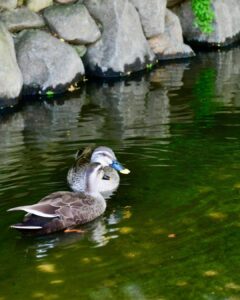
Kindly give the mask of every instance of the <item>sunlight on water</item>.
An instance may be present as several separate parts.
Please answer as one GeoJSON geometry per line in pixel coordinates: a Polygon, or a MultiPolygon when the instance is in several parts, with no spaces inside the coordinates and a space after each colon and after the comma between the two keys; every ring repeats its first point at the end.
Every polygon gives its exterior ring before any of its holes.
{"type": "Polygon", "coordinates": [[[238,271],[240,266],[240,179],[240,64],[240,47],[223,52],[199,54],[196,58],[188,62],[163,65],[135,78],[106,83],[90,81],[79,92],[55,99],[36,101],[24,101],[14,113],[0,115],[0,215],[1,239],[0,260],[0,300],[45,299],[104,299],[144,299],[169,300],[184,299],[235,300],[240,299],[240,276],[238,271]],[[49,193],[60,190],[67,190],[66,174],[73,161],[76,150],[87,145],[106,145],[113,148],[119,160],[132,172],[128,175],[122,175],[120,188],[107,202],[107,209],[103,216],[91,223],[81,227],[81,233],[58,233],[44,237],[30,238],[22,237],[8,226],[22,219],[23,213],[6,213],[7,209],[19,205],[34,203],[49,193]]]}

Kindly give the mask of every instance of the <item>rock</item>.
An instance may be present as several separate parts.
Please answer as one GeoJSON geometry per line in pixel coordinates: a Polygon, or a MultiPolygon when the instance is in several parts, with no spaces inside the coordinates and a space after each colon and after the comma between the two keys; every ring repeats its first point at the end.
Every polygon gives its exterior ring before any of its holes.
{"type": "Polygon", "coordinates": [[[133,5],[127,0],[104,0],[100,1],[96,0],[85,0],[84,2],[88,9],[91,15],[101,23],[103,27],[103,31],[101,39],[94,44],[89,46],[87,52],[85,61],[88,72],[94,76],[107,77],[124,76],[132,72],[141,70],[147,67],[145,66],[154,61],[154,55],[149,46],[143,33],[139,17],[137,12],[133,5]]]}
{"type": "Polygon", "coordinates": [[[8,9],[10,10],[16,8],[17,4],[17,0],[0,0],[0,10],[3,9],[8,9]]]}
{"type": "Polygon", "coordinates": [[[44,16],[51,30],[56,33],[63,39],[72,43],[79,44],[87,44],[92,43],[99,39],[101,35],[100,30],[91,16],[85,6],[80,3],[64,5],[58,5],[50,7],[44,11],[44,16]]]}
{"type": "Polygon", "coordinates": [[[166,7],[166,1],[168,0],[130,0],[136,8],[139,13],[144,32],[147,38],[149,38],[160,34],[164,32],[164,22],[166,7]]]}
{"type": "Polygon", "coordinates": [[[18,66],[17,63],[13,40],[10,34],[2,23],[0,21],[0,80],[0,102],[2,106],[4,101],[4,103],[8,104],[8,100],[13,99],[18,97],[21,91],[23,82],[22,75],[18,66]]]}
{"type": "Polygon", "coordinates": [[[25,0],[17,0],[17,6],[19,7],[23,5],[24,5],[25,0]]]}
{"type": "Polygon", "coordinates": [[[76,2],[78,0],[55,0],[55,2],[62,4],[67,4],[76,2]]]}
{"type": "Polygon", "coordinates": [[[169,10],[167,8],[165,19],[165,29],[164,33],[150,39],[149,38],[149,42],[150,46],[158,59],[171,59],[191,57],[194,56],[194,52],[189,46],[184,44],[183,40],[181,24],[177,16],[169,10]]]}
{"type": "Polygon", "coordinates": [[[43,31],[37,30],[26,30],[16,44],[17,56],[18,62],[23,74],[24,86],[24,92],[28,94],[29,93],[38,92],[39,90],[44,93],[50,89],[57,93],[65,91],[69,84],[80,79],[80,78],[84,73],[84,68],[81,60],[77,53],[71,46],[60,41],[58,39],[43,31]]]}
{"type": "Polygon", "coordinates": [[[87,48],[83,45],[75,45],[74,48],[77,52],[80,57],[82,57],[86,54],[87,50],[87,48]]]}
{"type": "Polygon", "coordinates": [[[180,4],[181,3],[185,1],[186,0],[167,0],[167,7],[173,7],[180,4]]]}
{"type": "Polygon", "coordinates": [[[8,30],[12,32],[16,32],[20,31],[24,29],[32,28],[36,28],[43,27],[45,24],[43,18],[37,14],[31,11],[27,8],[25,7],[21,7],[23,8],[18,8],[14,10],[10,11],[5,11],[1,13],[0,14],[0,20],[4,23],[8,30]]]}
{"type": "Polygon", "coordinates": [[[27,0],[27,7],[31,10],[35,12],[37,12],[43,9],[48,7],[53,4],[53,0],[27,0]]]}
{"type": "Polygon", "coordinates": [[[191,1],[187,0],[189,1],[183,3],[178,7],[175,8],[175,11],[179,17],[182,26],[183,32],[184,37],[190,42],[200,43],[211,46],[224,46],[229,45],[235,41],[240,38],[240,0],[230,0],[226,1],[218,0],[212,0],[212,6],[215,17],[213,24],[213,32],[209,35],[201,32],[194,24],[195,20],[191,7],[191,1]]]}

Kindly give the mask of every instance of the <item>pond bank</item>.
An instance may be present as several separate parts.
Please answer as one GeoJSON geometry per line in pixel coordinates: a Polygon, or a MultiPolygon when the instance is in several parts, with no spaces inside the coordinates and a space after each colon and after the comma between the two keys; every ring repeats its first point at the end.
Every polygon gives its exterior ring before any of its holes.
{"type": "Polygon", "coordinates": [[[183,37],[190,42],[197,42],[219,47],[231,44],[239,38],[240,28],[240,22],[237,17],[240,11],[240,3],[235,0],[229,1],[223,5],[220,0],[213,0],[213,7],[215,18],[213,25],[214,31],[209,35],[203,33],[194,25],[195,21],[191,6],[191,1],[177,1],[155,0],[148,1],[130,0],[105,0],[100,2],[96,0],[74,1],[41,1],[37,0],[19,1],[0,1],[0,66],[0,108],[8,107],[17,103],[20,95],[48,94],[61,93],[75,90],[79,82],[90,75],[104,78],[128,76],[135,72],[150,68],[159,61],[190,58],[195,55],[193,50],[183,42],[183,37]]]}

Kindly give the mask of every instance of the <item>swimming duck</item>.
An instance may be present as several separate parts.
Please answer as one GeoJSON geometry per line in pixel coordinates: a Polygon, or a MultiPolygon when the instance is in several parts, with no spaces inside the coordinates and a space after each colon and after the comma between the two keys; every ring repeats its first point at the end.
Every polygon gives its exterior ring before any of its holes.
{"type": "Polygon", "coordinates": [[[109,180],[108,176],[104,173],[103,168],[100,163],[89,163],[85,171],[86,181],[86,188],[84,193],[77,193],[66,191],[55,192],[45,197],[35,204],[31,205],[21,206],[9,209],[8,211],[25,211],[27,213],[22,222],[11,226],[11,227],[32,235],[40,235],[47,234],[65,229],[80,224],[88,223],[103,214],[106,208],[106,202],[102,195],[99,192],[98,183],[102,180],[109,180]]]}
{"type": "Polygon", "coordinates": [[[104,195],[117,189],[120,181],[120,178],[117,171],[124,174],[128,174],[131,172],[122,166],[117,160],[113,150],[108,147],[102,146],[95,148],[94,150],[89,146],[84,149],[83,151],[81,150],[78,151],[75,158],[75,162],[68,172],[67,179],[69,185],[72,190],[76,192],[81,192],[85,190],[86,182],[85,176],[87,167],[90,163],[96,162],[101,164],[104,170],[105,175],[109,177],[108,181],[100,179],[99,186],[99,191],[104,195]]]}

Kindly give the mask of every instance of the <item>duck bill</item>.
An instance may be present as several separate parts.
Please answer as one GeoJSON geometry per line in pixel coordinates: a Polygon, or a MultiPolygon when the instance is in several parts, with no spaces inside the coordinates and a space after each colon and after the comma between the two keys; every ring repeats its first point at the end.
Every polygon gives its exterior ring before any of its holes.
{"type": "Polygon", "coordinates": [[[116,170],[123,174],[129,174],[130,172],[131,171],[125,168],[117,161],[113,161],[113,162],[110,166],[116,170]]]}

